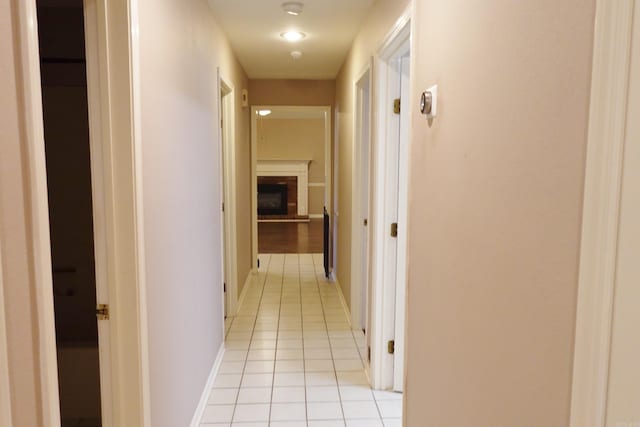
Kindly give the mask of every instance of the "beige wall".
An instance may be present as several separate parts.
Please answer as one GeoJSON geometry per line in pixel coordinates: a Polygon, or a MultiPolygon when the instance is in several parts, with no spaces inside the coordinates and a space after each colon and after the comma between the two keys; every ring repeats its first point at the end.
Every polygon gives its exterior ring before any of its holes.
{"type": "Polygon", "coordinates": [[[234,96],[235,116],[235,146],[236,210],[236,237],[237,251],[236,255],[237,267],[237,275],[236,282],[238,286],[238,298],[242,291],[246,280],[252,268],[251,209],[251,173],[250,107],[242,107],[242,89],[248,89],[249,81],[243,68],[227,46],[221,58],[223,77],[231,79],[235,86],[234,96]]]}
{"type": "Polygon", "coordinates": [[[252,79],[249,83],[249,101],[250,105],[271,105],[302,106],[324,106],[329,105],[333,106],[335,98],[335,80],[291,80],[269,79],[252,79]]]}
{"type": "MultiPolygon", "coordinates": [[[[155,427],[187,426],[190,422],[223,339],[222,330],[221,236],[219,227],[221,210],[218,127],[219,93],[216,80],[217,66],[236,89],[238,111],[248,115],[248,110],[240,108],[240,91],[247,83],[245,75],[232,53],[205,0],[140,0],[141,123],[145,246],[151,393],[151,424],[155,427]]],[[[240,118],[237,122],[239,176],[248,163],[245,118],[240,118]]],[[[240,234],[240,250],[247,250],[250,239],[240,234]]],[[[246,180],[239,179],[238,188],[248,187],[246,180]]],[[[238,229],[243,230],[249,227],[240,219],[238,229]]],[[[246,273],[248,262],[238,259],[246,273]]],[[[248,202],[238,197],[240,206],[248,202]]]]}
{"type": "MultiPolygon", "coordinates": [[[[312,160],[309,166],[309,183],[325,183],[325,160],[324,119],[266,119],[260,118],[258,122],[257,155],[258,160],[312,160]]],[[[309,215],[322,215],[324,202],[324,187],[309,187],[309,215]]]]}
{"type": "Polygon", "coordinates": [[[548,0],[532,2],[493,0],[480,2],[423,0],[416,3],[412,101],[413,122],[411,152],[408,317],[406,400],[406,426],[568,426],[569,417],[577,280],[594,15],[594,0],[580,2],[548,0]],[[438,83],[440,95],[438,116],[431,125],[417,114],[419,89],[438,83]]]}
{"type": "Polygon", "coordinates": [[[351,226],[352,204],[353,140],[354,89],[356,81],[369,62],[382,41],[406,7],[408,0],[388,0],[376,2],[358,34],[342,67],[336,80],[336,118],[338,125],[338,133],[337,138],[339,147],[338,160],[338,183],[336,189],[338,193],[338,206],[333,208],[339,212],[337,228],[338,228],[337,257],[336,274],[346,301],[350,306],[351,290],[351,239],[352,233],[351,226]]]}
{"type": "Polygon", "coordinates": [[[27,179],[26,141],[21,98],[17,91],[17,84],[21,81],[20,70],[17,60],[19,56],[18,43],[17,2],[9,0],[0,0],[0,77],[0,172],[0,219],[1,271],[4,288],[4,307],[0,307],[0,314],[6,317],[8,348],[8,362],[13,422],[15,426],[43,426],[39,395],[40,391],[37,314],[35,307],[35,284],[33,278],[33,254],[30,245],[31,231],[27,219],[31,214],[28,201],[30,197],[27,179]]]}

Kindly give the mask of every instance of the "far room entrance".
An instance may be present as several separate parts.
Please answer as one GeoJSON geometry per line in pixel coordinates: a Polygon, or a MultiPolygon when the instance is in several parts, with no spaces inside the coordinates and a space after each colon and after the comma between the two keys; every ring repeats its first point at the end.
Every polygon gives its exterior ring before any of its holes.
{"type": "Polygon", "coordinates": [[[284,253],[325,253],[325,207],[329,212],[331,164],[330,149],[331,145],[330,120],[330,107],[278,106],[255,106],[252,110],[252,147],[254,163],[253,174],[255,208],[254,233],[254,246],[259,254],[284,253]]]}

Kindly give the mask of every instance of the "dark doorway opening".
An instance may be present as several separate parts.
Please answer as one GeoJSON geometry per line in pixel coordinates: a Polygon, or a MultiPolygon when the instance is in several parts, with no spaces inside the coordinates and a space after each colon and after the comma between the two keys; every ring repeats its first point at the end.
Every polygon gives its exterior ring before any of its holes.
{"type": "Polygon", "coordinates": [[[58,1],[38,0],[37,5],[47,180],[53,273],[54,301],[60,404],[62,427],[98,427],[102,425],[101,410],[100,373],[96,311],[96,288],[91,171],[83,4],[81,0],[58,1]]]}

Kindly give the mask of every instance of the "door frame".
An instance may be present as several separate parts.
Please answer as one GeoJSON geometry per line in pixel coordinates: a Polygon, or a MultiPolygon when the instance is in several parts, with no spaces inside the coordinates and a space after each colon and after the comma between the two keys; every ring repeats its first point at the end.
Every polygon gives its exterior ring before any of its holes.
{"type": "Polygon", "coordinates": [[[218,123],[222,123],[219,128],[221,185],[224,206],[221,224],[221,230],[223,238],[222,251],[224,258],[222,277],[222,282],[226,284],[226,312],[226,316],[236,316],[238,308],[237,244],[236,212],[237,208],[236,199],[236,160],[235,137],[235,89],[231,81],[221,74],[220,68],[218,68],[218,94],[221,98],[219,106],[218,123]]]}
{"type": "Polygon", "coordinates": [[[611,343],[613,311],[623,160],[631,52],[634,0],[613,1],[598,0],[596,8],[595,31],[584,195],[577,310],[570,427],[588,426],[604,427],[605,423],[611,343]]]}
{"type": "Polygon", "coordinates": [[[354,82],[354,98],[355,104],[353,120],[353,158],[352,179],[352,217],[351,292],[351,324],[354,329],[362,329],[369,333],[367,323],[369,307],[363,300],[368,299],[369,294],[371,255],[371,225],[363,226],[363,211],[368,211],[368,222],[371,218],[371,208],[372,156],[373,148],[372,144],[373,116],[373,58],[371,58],[354,82]],[[368,113],[365,118],[365,106],[363,96],[365,89],[364,84],[368,92],[368,113]],[[367,249],[363,248],[363,239],[368,238],[367,249]],[[368,274],[363,278],[363,269],[369,270],[368,274]],[[366,140],[362,137],[366,129],[367,134],[366,140]],[[365,187],[365,170],[368,175],[365,187]],[[368,195],[366,204],[364,195],[368,195]]]}
{"type": "MultiPolygon", "coordinates": [[[[138,0],[84,0],[86,35],[85,42],[93,45],[87,51],[87,68],[91,146],[91,161],[94,198],[94,218],[96,254],[96,281],[101,283],[97,297],[108,299],[111,310],[109,322],[99,322],[100,345],[107,341],[107,348],[100,350],[102,384],[109,388],[103,396],[107,401],[107,408],[103,408],[103,419],[113,425],[135,425],[150,427],[148,351],[143,231],[140,113],[140,88],[138,38],[138,0]]],[[[24,97],[23,109],[26,133],[26,159],[32,215],[27,219],[32,235],[38,327],[40,384],[41,401],[44,425],[56,427],[61,425],[51,263],[45,154],[36,5],[35,0],[17,1],[20,33],[20,62],[23,75],[20,91],[24,97]]]]}
{"type": "MultiPolygon", "coordinates": [[[[393,60],[407,52],[411,53],[411,32],[413,3],[410,3],[381,44],[374,59],[374,107],[376,120],[373,142],[372,221],[372,232],[371,255],[372,268],[371,277],[372,283],[370,380],[374,389],[392,389],[394,385],[394,356],[387,352],[387,342],[395,339],[396,295],[396,273],[390,271],[391,263],[387,255],[390,248],[388,236],[389,230],[387,206],[387,176],[393,166],[387,159],[387,152],[393,143],[397,144],[397,137],[390,134],[393,126],[389,122],[389,113],[394,97],[391,92],[389,81],[392,74],[393,60]]],[[[396,267],[406,268],[407,259],[397,259],[396,267]]],[[[406,224],[406,218],[398,218],[399,222],[406,224]]],[[[406,240],[402,239],[397,244],[406,244],[406,240]]],[[[408,165],[403,170],[407,174],[408,165]]]]}
{"type": "MultiPolygon", "coordinates": [[[[252,213],[252,267],[254,272],[257,272],[258,240],[257,199],[257,122],[258,110],[268,109],[274,112],[309,112],[322,113],[324,117],[324,157],[325,161],[324,202],[328,212],[331,212],[332,204],[331,196],[332,176],[331,145],[332,135],[331,130],[332,116],[332,106],[285,106],[263,105],[252,105],[251,110],[251,196],[252,203],[251,207],[252,213]]],[[[335,248],[335,240],[331,247],[335,248]]]]}
{"type": "Polygon", "coordinates": [[[8,347],[6,321],[5,314],[4,287],[3,279],[2,250],[2,242],[0,239],[0,425],[7,426],[12,426],[11,389],[9,377],[8,347]]]}

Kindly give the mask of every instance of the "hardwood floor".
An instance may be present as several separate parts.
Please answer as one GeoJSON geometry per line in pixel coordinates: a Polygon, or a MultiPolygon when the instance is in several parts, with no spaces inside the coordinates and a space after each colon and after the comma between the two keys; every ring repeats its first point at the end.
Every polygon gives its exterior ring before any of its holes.
{"type": "Polygon", "coordinates": [[[312,219],[309,223],[258,222],[258,247],[259,253],[323,253],[323,220],[319,219],[312,219]]]}

